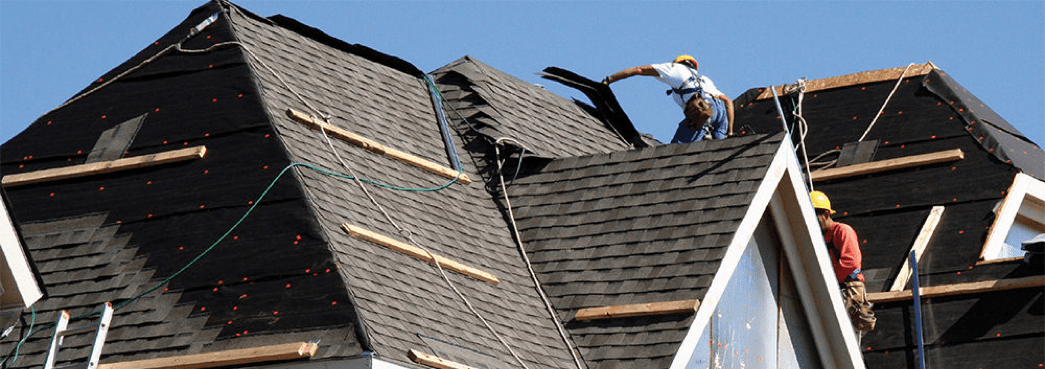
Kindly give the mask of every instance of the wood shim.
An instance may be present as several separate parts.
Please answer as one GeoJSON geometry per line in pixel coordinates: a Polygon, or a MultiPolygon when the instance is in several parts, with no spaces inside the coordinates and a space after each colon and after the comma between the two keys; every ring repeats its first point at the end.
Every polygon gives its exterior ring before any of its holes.
{"type": "MultiPolygon", "coordinates": [[[[903,67],[861,72],[852,74],[821,79],[810,80],[806,82],[806,93],[842,87],[885,81],[894,81],[901,77],[901,73],[905,78],[910,77],[912,78],[925,75],[937,68],[932,62],[926,62],[928,63],[912,65],[909,69],[903,67]],[[903,72],[907,69],[906,73],[903,72]]],[[[773,94],[769,89],[765,89],[756,99],[757,100],[772,98],[773,94]]],[[[784,96],[786,86],[773,86],[777,91],[777,95],[784,96]]]]}
{"type": "Polygon", "coordinates": [[[229,366],[292,360],[312,357],[318,349],[318,343],[289,343],[277,345],[221,351],[199,354],[133,361],[101,364],[98,369],[190,369],[224,367],[229,366]]]}
{"type": "Polygon", "coordinates": [[[959,149],[953,149],[933,153],[903,157],[885,160],[852,165],[836,168],[824,169],[813,171],[810,175],[813,181],[821,181],[848,177],[875,173],[887,171],[960,160],[964,158],[964,153],[959,149]]]}
{"type": "Polygon", "coordinates": [[[323,122],[305,113],[292,109],[287,109],[286,114],[294,120],[316,130],[322,130],[334,137],[367,150],[413,166],[449,179],[457,178],[460,183],[469,184],[473,181],[466,174],[432,162],[420,157],[391,148],[336,126],[323,122]]]}
{"type": "MultiPolygon", "coordinates": [[[[1021,278],[994,280],[945,285],[919,288],[920,298],[929,298],[1000,291],[1027,288],[1038,288],[1045,287],[1045,276],[1033,276],[1021,278]]],[[[912,289],[893,292],[867,293],[867,299],[874,303],[881,303],[908,300],[912,299],[912,289]]]]}
{"type": "Polygon", "coordinates": [[[354,237],[374,243],[404,254],[433,264],[437,261],[442,268],[472,277],[489,283],[496,286],[500,281],[495,275],[463,264],[459,262],[431,253],[426,252],[425,250],[393,239],[389,237],[349,224],[342,224],[344,230],[354,237]]]}
{"type": "Polygon", "coordinates": [[[8,187],[69,179],[153,166],[175,162],[203,158],[207,151],[205,146],[198,146],[160,153],[126,158],[109,161],[97,162],[42,170],[19,174],[3,176],[2,185],[8,187]]]}
{"type": "MultiPolygon", "coordinates": [[[[942,206],[934,206],[930,212],[918,235],[912,245],[911,250],[915,252],[916,263],[919,261],[941,218],[945,208],[942,206]]],[[[908,256],[896,277],[889,291],[902,291],[911,277],[910,256],[908,252],[908,256]]]]}
{"type": "Polygon", "coordinates": [[[436,356],[430,355],[423,352],[412,349],[408,351],[408,357],[415,362],[424,365],[441,369],[475,369],[469,366],[452,361],[440,358],[436,356]]]}
{"type": "Polygon", "coordinates": [[[576,320],[582,320],[609,319],[626,317],[690,313],[696,312],[700,304],[699,300],[694,299],[690,300],[686,300],[646,303],[585,308],[578,310],[574,318],[576,320]]]}

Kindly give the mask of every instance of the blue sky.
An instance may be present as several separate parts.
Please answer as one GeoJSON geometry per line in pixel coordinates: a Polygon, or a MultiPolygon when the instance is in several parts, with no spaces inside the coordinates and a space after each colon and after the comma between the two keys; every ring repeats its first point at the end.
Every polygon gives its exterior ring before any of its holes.
{"type": "MultiPolygon", "coordinates": [[[[559,66],[596,80],[626,67],[668,61],[680,53],[692,54],[724,93],[734,98],[750,88],[791,83],[802,77],[813,79],[932,61],[1040,146],[1045,140],[1045,1],[824,2],[742,1],[737,2],[651,1],[277,1],[245,0],[232,2],[264,17],[281,13],[348,42],[362,44],[408,61],[428,72],[468,55],[528,82],[540,84],[563,96],[584,98],[580,94],[534,75],[547,66],[559,66]]],[[[0,0],[0,143],[9,139],[38,118],[166,33],[205,1],[34,1],[0,0]]],[[[614,92],[638,129],[667,142],[681,116],[680,109],[663,93],[664,85],[651,78],[637,77],[613,84],[614,92]]]]}

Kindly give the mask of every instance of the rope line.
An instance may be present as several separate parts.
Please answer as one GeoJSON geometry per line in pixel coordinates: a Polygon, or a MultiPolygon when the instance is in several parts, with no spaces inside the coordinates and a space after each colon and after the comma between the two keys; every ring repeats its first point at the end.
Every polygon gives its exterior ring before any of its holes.
{"type": "Polygon", "coordinates": [[[901,82],[910,68],[916,64],[910,63],[904,70],[901,74],[897,81],[892,90],[889,94],[878,112],[874,118],[857,142],[861,142],[868,134],[874,126],[879,117],[880,117],[891,98],[897,90],[901,82]]]}
{"type": "MultiPolygon", "coordinates": [[[[442,266],[431,251],[413,238],[413,233],[399,225],[363,184],[345,160],[334,147],[325,129],[320,126],[320,131],[328,147],[338,161],[356,181],[368,198],[379,210],[388,222],[393,226],[413,244],[420,248],[430,256],[439,271],[442,278],[450,288],[466,306],[484,325],[492,334],[508,351],[513,357],[524,369],[528,369],[528,367],[515,351],[499,333],[494,329],[450,279],[442,266]]],[[[314,113],[311,117],[315,118],[317,114],[321,114],[321,119],[329,125],[330,115],[324,114],[309,102],[288,83],[271,67],[248,47],[240,43],[239,45],[253,58],[279,80],[282,85],[314,113]]],[[[458,170],[458,176],[439,189],[445,188],[454,182],[463,174],[463,170],[458,170]]],[[[460,160],[454,156],[456,166],[460,169],[460,160]]],[[[438,92],[433,83],[431,88],[438,92]]],[[[235,24],[233,23],[230,16],[230,24],[235,24]]]]}
{"type": "MultiPolygon", "coordinates": [[[[0,363],[0,367],[6,368],[10,365],[14,365],[14,364],[18,357],[19,351],[21,347],[28,339],[32,334],[36,334],[33,331],[33,326],[34,328],[36,318],[35,307],[31,307],[31,318],[29,326],[28,331],[33,332],[23,338],[19,340],[13,351],[13,356],[5,357],[0,363]],[[11,362],[8,364],[7,362],[8,358],[11,358],[11,362]]],[[[24,320],[22,320],[22,321],[24,325],[24,320]]]]}
{"type": "Polygon", "coordinates": [[[803,77],[797,80],[795,89],[798,91],[798,101],[793,110],[792,113],[795,118],[798,127],[800,146],[805,165],[807,182],[809,191],[813,191],[813,185],[810,165],[810,161],[808,157],[806,139],[808,132],[808,125],[805,119],[802,115],[802,110],[804,95],[806,88],[806,81],[803,77]]]}
{"type": "MultiPolygon", "coordinates": [[[[371,180],[333,172],[308,164],[300,162],[294,162],[283,168],[248,209],[226,232],[189,262],[177,271],[150,288],[128,299],[112,305],[114,310],[121,308],[157,290],[188,269],[219,245],[247,219],[261,203],[278,181],[283,177],[286,172],[295,167],[302,167],[317,171],[323,174],[349,180],[356,180],[362,183],[368,183],[376,186],[400,191],[419,192],[425,192],[441,190],[453,184],[456,179],[439,186],[430,188],[409,188],[389,185],[371,180]]],[[[31,325],[30,333],[20,340],[12,355],[4,358],[0,364],[5,364],[8,359],[12,359],[10,366],[17,358],[19,349],[28,338],[56,324],[55,322],[49,322],[33,332],[31,325]]],[[[101,314],[101,310],[71,317],[70,322],[101,314]]],[[[33,322],[35,322],[35,309],[32,309],[33,322]]]]}
{"type": "MultiPolygon", "coordinates": [[[[508,343],[475,308],[468,299],[453,283],[440,263],[428,249],[414,239],[411,232],[398,225],[365,186],[364,183],[399,191],[423,192],[443,190],[458,180],[463,171],[458,170],[458,176],[444,184],[433,188],[411,188],[389,185],[357,176],[341,155],[334,148],[327,133],[321,128],[321,132],[331,151],[343,167],[348,170],[349,175],[335,173],[306,163],[294,162],[283,168],[242,216],[220,237],[184,266],[152,287],[130,298],[113,305],[113,309],[119,309],[159,289],[187,270],[213,250],[247,219],[285,173],[292,168],[300,166],[328,175],[355,181],[369,198],[380,210],[388,221],[413,244],[425,251],[433,260],[443,279],[468,308],[501,343],[524,369],[529,368],[508,343]]],[[[208,22],[199,26],[179,42],[168,46],[147,59],[99,85],[71,99],[44,114],[50,114],[90,95],[136,71],[151,63],[172,50],[184,53],[206,53],[225,46],[239,46],[251,57],[265,68],[299,100],[315,113],[322,113],[285,81],[280,74],[244,44],[238,41],[231,41],[214,44],[204,49],[183,49],[182,44],[211,23],[208,22]]],[[[560,334],[566,343],[579,368],[582,368],[579,358],[566,338],[565,333],[543,291],[520,242],[520,249],[540,294],[551,314],[560,334]]],[[[0,361],[0,367],[6,368],[17,360],[20,348],[32,336],[57,324],[53,322],[43,325],[34,331],[36,313],[33,307],[29,333],[18,342],[11,355],[0,361]]],[[[70,321],[77,320],[101,314],[101,310],[88,313],[70,318],[70,321]]],[[[500,162],[498,162],[499,175],[504,189],[503,175],[500,162]]],[[[442,96],[433,83],[429,82],[437,95],[442,96]]],[[[518,241],[518,232],[513,219],[513,230],[518,241]]],[[[227,17],[230,27],[235,27],[231,17],[227,17]]],[[[468,122],[458,111],[451,106],[452,110],[468,122]]],[[[329,115],[325,115],[322,119],[329,123],[329,115]]],[[[505,201],[509,200],[505,190],[505,201]]],[[[212,18],[224,12],[222,11],[215,14],[212,18]]],[[[458,166],[460,165],[459,159],[455,157],[458,166]]]]}
{"type": "MultiPolygon", "coordinates": [[[[538,292],[560,335],[568,349],[578,369],[583,369],[583,365],[577,353],[571,344],[563,327],[553,307],[544,291],[523,245],[514,216],[504,179],[500,156],[499,144],[506,141],[513,141],[525,150],[525,146],[518,142],[509,138],[503,137],[495,140],[495,160],[498,164],[498,176],[499,174],[502,193],[508,213],[513,235],[518,249],[525,263],[538,292]]],[[[519,158],[520,164],[522,160],[522,153],[519,158]]]]}
{"type": "MultiPolygon", "coordinates": [[[[446,103],[444,98],[444,103],[473,131],[478,134],[494,147],[495,155],[494,161],[498,164],[498,173],[508,213],[516,243],[538,292],[556,327],[561,338],[568,349],[578,369],[584,369],[579,355],[575,350],[549,300],[543,290],[522,243],[507,194],[500,158],[499,146],[502,142],[511,141],[522,149],[516,171],[516,177],[521,166],[522,157],[528,149],[524,144],[516,140],[505,137],[493,140],[489,136],[480,134],[478,129],[451,104],[446,103]]],[[[462,135],[455,125],[454,130],[460,135],[462,135]]],[[[480,70],[488,78],[490,77],[481,68],[480,70]]],[[[488,184],[487,189],[491,191],[488,184]]]]}

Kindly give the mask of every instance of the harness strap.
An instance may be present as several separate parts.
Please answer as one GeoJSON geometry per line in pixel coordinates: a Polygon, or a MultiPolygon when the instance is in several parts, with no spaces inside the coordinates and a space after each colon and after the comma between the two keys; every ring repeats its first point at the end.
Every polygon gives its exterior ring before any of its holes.
{"type": "Polygon", "coordinates": [[[703,95],[703,89],[698,87],[693,88],[688,88],[680,89],[672,88],[666,91],[666,95],[671,95],[673,92],[681,96],[690,93],[697,92],[703,95]]]}
{"type": "MultiPolygon", "coordinates": [[[[859,275],[863,275],[861,269],[857,268],[849,275],[844,279],[843,283],[853,281],[859,281],[859,275]]],[[[835,257],[836,261],[840,261],[841,255],[840,250],[834,246],[833,242],[828,242],[826,243],[830,250],[833,257],[835,257]]]]}
{"type": "Polygon", "coordinates": [[[698,93],[701,98],[704,98],[704,93],[699,74],[691,67],[688,65],[682,64],[686,66],[691,73],[691,78],[689,79],[677,88],[673,87],[666,91],[666,95],[671,95],[672,93],[676,93],[681,97],[686,94],[693,93],[698,93]],[[688,81],[692,80],[696,87],[683,88],[688,81]]]}

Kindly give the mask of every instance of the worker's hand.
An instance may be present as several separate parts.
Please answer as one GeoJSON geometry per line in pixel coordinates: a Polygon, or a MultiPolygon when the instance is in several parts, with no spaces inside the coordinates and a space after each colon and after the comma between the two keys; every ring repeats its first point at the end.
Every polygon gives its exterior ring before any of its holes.
{"type": "Polygon", "coordinates": [[[607,86],[611,83],[611,82],[608,75],[600,82],[603,84],[607,86]]]}

